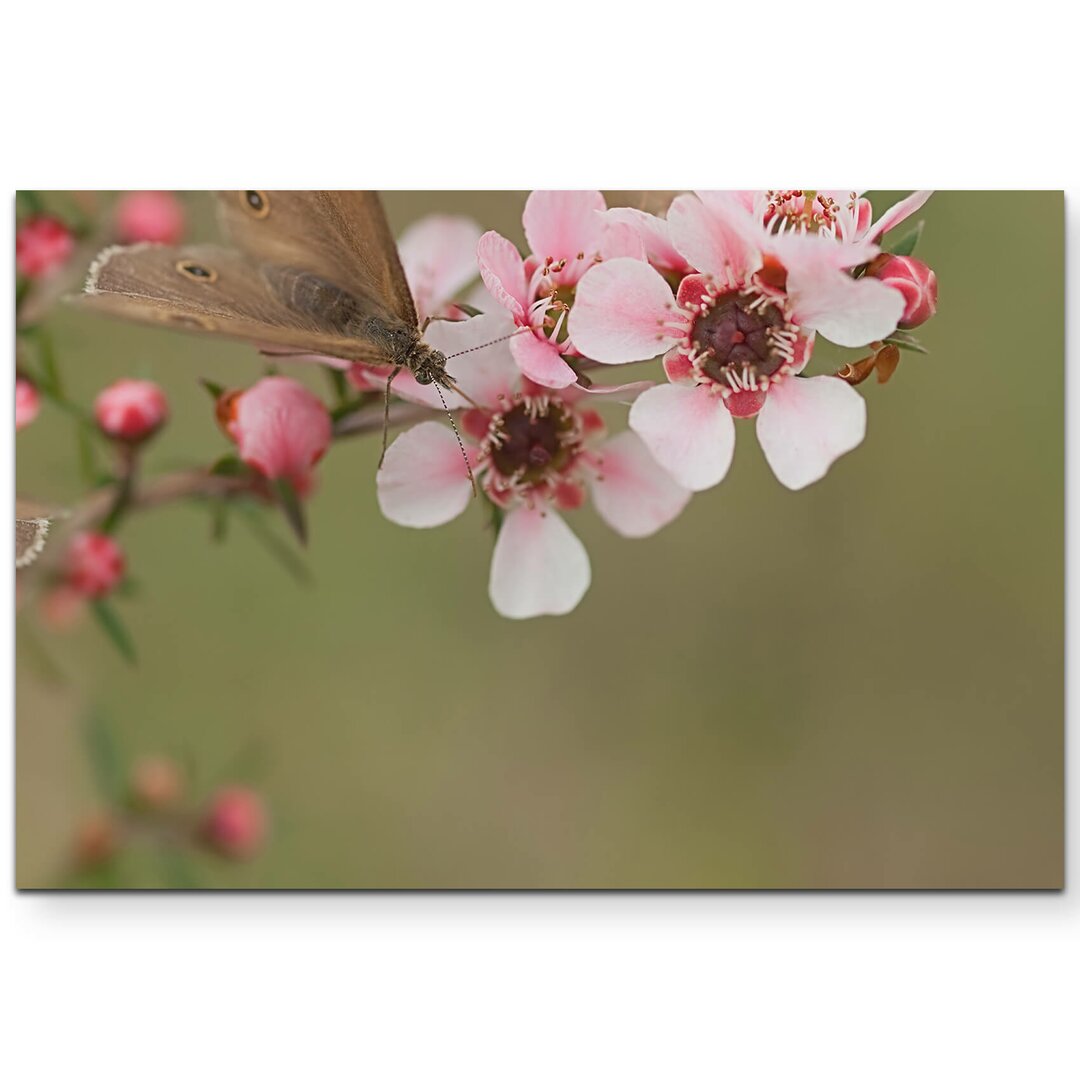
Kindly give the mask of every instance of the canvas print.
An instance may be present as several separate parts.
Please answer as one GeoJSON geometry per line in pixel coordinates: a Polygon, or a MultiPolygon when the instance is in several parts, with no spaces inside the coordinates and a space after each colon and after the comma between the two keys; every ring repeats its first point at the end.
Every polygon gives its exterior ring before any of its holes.
{"type": "Polygon", "coordinates": [[[1061,193],[794,189],[751,191],[253,191],[19,191],[15,197],[16,691],[17,885],[27,889],[1055,889],[1063,886],[1064,241],[1061,193]]]}

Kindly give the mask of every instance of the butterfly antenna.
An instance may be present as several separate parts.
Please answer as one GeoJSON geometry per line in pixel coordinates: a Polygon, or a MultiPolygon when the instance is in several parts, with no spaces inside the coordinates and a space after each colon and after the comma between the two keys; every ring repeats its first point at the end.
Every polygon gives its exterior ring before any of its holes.
{"type": "Polygon", "coordinates": [[[513,332],[497,339],[450,354],[446,356],[447,360],[454,358],[487,348],[491,346],[508,340],[513,337],[526,332],[531,332],[531,327],[520,327],[513,332]]]}
{"type": "Polygon", "coordinates": [[[473,498],[477,496],[477,487],[474,474],[456,422],[452,413],[447,406],[442,390],[438,382],[433,382],[445,412],[449,419],[460,449],[467,471],[472,489],[473,498]]]}

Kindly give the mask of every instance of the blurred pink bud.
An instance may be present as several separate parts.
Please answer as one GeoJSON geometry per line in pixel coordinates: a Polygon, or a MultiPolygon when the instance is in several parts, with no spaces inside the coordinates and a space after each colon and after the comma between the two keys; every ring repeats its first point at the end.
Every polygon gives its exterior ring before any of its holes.
{"type": "Polygon", "coordinates": [[[35,420],[40,410],[40,395],[35,385],[28,379],[17,376],[15,386],[15,424],[17,432],[27,426],[35,420]]]}
{"type": "Polygon", "coordinates": [[[219,403],[219,417],[237,445],[241,459],[272,481],[281,478],[290,481],[300,495],[310,491],[312,469],[328,448],[332,435],[331,419],[323,402],[299,383],[286,377],[272,376],[263,379],[247,390],[229,396],[219,403]]]}
{"type": "Polygon", "coordinates": [[[103,533],[83,532],[74,536],[69,545],[66,558],[66,579],[68,584],[82,596],[90,599],[102,597],[112,590],[120,581],[125,571],[125,558],[121,548],[111,537],[103,533]]]}
{"type": "Polygon", "coordinates": [[[19,272],[27,277],[38,278],[49,276],[63,266],[74,250],[74,236],[60,220],[46,216],[28,218],[18,229],[16,235],[16,265],[19,272]]]}
{"type": "Polygon", "coordinates": [[[267,818],[263,801],[254,791],[243,787],[235,786],[220,790],[213,797],[206,811],[202,824],[202,834],[207,843],[218,853],[231,858],[244,859],[252,857],[263,844],[267,828],[267,818]]]}
{"type": "Polygon", "coordinates": [[[936,313],[937,301],[937,280],[934,271],[920,260],[910,256],[898,256],[883,254],[872,262],[868,273],[901,292],[905,301],[905,309],[897,326],[904,329],[914,329],[927,321],[936,313]]]}
{"type": "Polygon", "coordinates": [[[119,200],[116,207],[116,225],[119,238],[126,243],[148,242],[166,244],[176,243],[182,236],[185,224],[184,210],[179,200],[173,193],[164,191],[134,191],[124,194],[119,200]]]}
{"type": "Polygon", "coordinates": [[[119,847],[119,831],[113,819],[105,813],[98,811],[80,823],[75,836],[73,854],[76,863],[85,869],[101,865],[111,859],[119,847]]]}
{"type": "Polygon", "coordinates": [[[98,425],[106,435],[118,440],[131,443],[138,443],[153,435],[168,418],[168,402],[161,388],[151,381],[120,379],[102,391],[95,400],[94,411],[98,425]]]}
{"type": "Polygon", "coordinates": [[[157,811],[164,810],[176,804],[183,793],[184,783],[181,771],[175,762],[166,757],[149,757],[138,760],[133,768],[130,783],[132,799],[142,809],[157,811]]]}
{"type": "Polygon", "coordinates": [[[40,604],[40,612],[42,620],[49,629],[56,632],[64,632],[74,627],[84,610],[85,598],[83,594],[68,583],[61,582],[48,589],[42,597],[40,604]]]}

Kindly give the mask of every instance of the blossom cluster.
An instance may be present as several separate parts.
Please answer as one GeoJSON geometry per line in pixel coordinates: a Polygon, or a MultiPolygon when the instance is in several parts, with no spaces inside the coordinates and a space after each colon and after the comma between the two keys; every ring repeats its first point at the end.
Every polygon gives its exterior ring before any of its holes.
{"type": "MultiPolygon", "coordinates": [[[[568,613],[576,607],[591,584],[591,560],[565,518],[588,504],[622,538],[646,538],[676,519],[694,495],[719,485],[732,466],[738,422],[752,422],[765,459],[781,485],[796,491],[822,479],[836,460],[862,443],[866,427],[866,402],[856,386],[875,371],[880,383],[892,376],[902,349],[922,350],[912,333],[937,310],[937,282],[933,270],[912,255],[917,229],[896,242],[893,230],[923,206],[930,193],[917,192],[878,215],[859,191],[791,190],[679,193],[661,213],[608,204],[597,191],[535,191],[528,197],[521,222],[527,250],[465,218],[433,214],[406,230],[398,248],[428,345],[444,353],[452,385],[441,391],[402,371],[393,383],[394,396],[429,415],[392,441],[376,476],[377,505],[392,522],[415,529],[436,527],[464,513],[478,494],[496,528],[488,591],[495,610],[510,619],[568,613]],[[818,337],[861,354],[835,372],[808,373],[818,337]]],[[[46,399],[58,403],[113,462],[90,477],[97,512],[80,516],[62,557],[50,565],[44,612],[58,626],[88,602],[114,635],[119,622],[106,606],[125,581],[126,559],[115,534],[126,515],[173,492],[215,499],[223,513],[240,499],[280,508],[301,540],[306,536],[304,502],[316,492],[316,467],[338,437],[361,429],[377,431],[390,367],[308,355],[327,370],[331,401],[304,384],[291,358],[264,352],[267,372],[247,387],[228,388],[206,379],[218,425],[231,447],[197,478],[164,478],[157,493],[148,492],[139,469],[143,449],[169,419],[169,402],[159,385],[125,378],[102,390],[88,411],[65,398],[41,322],[21,325],[16,376],[16,429],[32,424],[46,399]]],[[[34,211],[17,228],[18,301],[72,267],[80,235],[56,216],[34,211]]],[[[121,198],[107,220],[106,236],[126,242],[173,243],[183,236],[183,205],[169,192],[131,192],[121,198]]]]}
{"type": "MultiPolygon", "coordinates": [[[[447,367],[468,403],[459,421],[469,465],[482,493],[501,515],[488,588],[496,611],[513,618],[570,612],[591,583],[588,555],[561,515],[591,500],[600,516],[623,537],[646,537],[678,517],[692,495],[721,483],[733,461],[736,421],[754,418],[758,443],[779,482],[796,491],[822,478],[837,458],[858,446],[865,434],[866,406],[849,373],[806,376],[817,334],[839,346],[872,350],[859,373],[867,373],[879,356],[918,344],[906,334],[936,311],[937,285],[933,271],[909,254],[890,254],[881,248],[884,235],[924,205],[929,193],[915,193],[875,220],[869,200],[855,192],[786,190],[761,192],[705,192],[676,196],[663,217],[632,208],[607,208],[600,192],[533,192],[522,215],[528,255],[496,232],[483,233],[476,246],[476,263],[486,293],[469,298],[484,314],[467,320],[431,322],[425,338],[451,358],[447,367]],[[661,356],[666,381],[597,385],[586,372],[601,367],[639,364],[661,356]],[[629,403],[628,430],[613,434],[595,407],[602,401],[629,403]]],[[[429,420],[396,438],[377,477],[380,507],[397,524],[423,528],[442,524],[466,510],[471,489],[453,433],[429,420]]],[[[435,407],[442,405],[425,388],[407,384],[399,393],[435,407]]],[[[451,237],[433,238],[432,248],[448,266],[451,237]]]]}

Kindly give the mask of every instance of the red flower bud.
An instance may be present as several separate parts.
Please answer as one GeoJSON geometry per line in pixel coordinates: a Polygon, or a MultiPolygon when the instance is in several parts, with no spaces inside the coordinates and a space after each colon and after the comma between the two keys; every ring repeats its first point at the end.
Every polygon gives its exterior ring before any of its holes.
{"type": "Polygon", "coordinates": [[[102,597],[112,590],[120,581],[125,571],[125,558],[121,548],[110,536],[101,533],[85,532],[77,534],[71,541],[66,556],[66,579],[69,585],[81,595],[90,599],[102,597]]]}
{"type": "Polygon", "coordinates": [[[937,281],[935,273],[928,265],[913,257],[882,254],[871,263],[868,273],[901,292],[905,300],[905,309],[898,326],[904,329],[912,329],[923,324],[935,314],[937,305],[937,281]]]}
{"type": "Polygon", "coordinates": [[[27,219],[18,229],[16,235],[16,264],[18,271],[27,277],[38,278],[49,276],[58,270],[71,257],[75,244],[73,235],[61,221],[48,216],[38,216],[27,219]]]}
{"type": "Polygon", "coordinates": [[[15,425],[17,431],[27,426],[35,420],[40,410],[40,395],[34,383],[24,377],[17,377],[15,385],[15,425]]]}
{"type": "Polygon", "coordinates": [[[120,239],[125,243],[149,242],[164,244],[175,244],[183,234],[185,222],[183,206],[173,193],[162,191],[135,191],[124,194],[119,200],[116,207],[116,226],[120,239]]]}
{"type": "Polygon", "coordinates": [[[150,437],[161,427],[168,417],[168,402],[163,392],[155,383],[141,380],[121,379],[105,389],[95,398],[94,411],[98,425],[106,435],[123,442],[138,443],[150,437]]]}
{"type": "Polygon", "coordinates": [[[206,811],[201,828],[202,835],[207,843],[220,854],[233,859],[245,859],[255,855],[263,843],[267,827],[266,812],[261,798],[250,789],[235,786],[219,790],[212,799],[206,811]]]}

